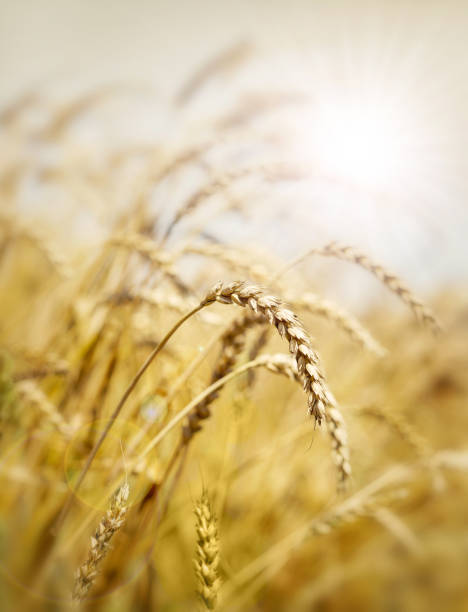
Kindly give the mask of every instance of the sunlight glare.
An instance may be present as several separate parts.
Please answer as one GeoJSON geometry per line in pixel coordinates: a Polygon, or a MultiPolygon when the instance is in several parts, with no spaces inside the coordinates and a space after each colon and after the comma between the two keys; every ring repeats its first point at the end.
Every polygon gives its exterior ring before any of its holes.
{"type": "Polygon", "coordinates": [[[395,182],[404,178],[412,164],[411,145],[413,126],[399,109],[372,103],[353,102],[345,99],[322,105],[315,109],[313,126],[307,135],[311,140],[315,158],[322,171],[336,179],[351,182],[365,188],[387,189],[395,182]]]}

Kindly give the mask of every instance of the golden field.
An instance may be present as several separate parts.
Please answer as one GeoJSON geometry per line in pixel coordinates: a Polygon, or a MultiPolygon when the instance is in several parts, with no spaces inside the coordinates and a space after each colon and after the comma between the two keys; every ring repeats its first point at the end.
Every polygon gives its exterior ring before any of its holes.
{"type": "MultiPolygon", "coordinates": [[[[7,160],[1,179],[0,272],[0,553],[2,610],[304,610],[466,610],[468,606],[468,505],[467,382],[468,309],[466,287],[435,291],[425,304],[403,282],[355,244],[326,244],[311,230],[309,250],[296,261],[284,261],[234,232],[231,242],[205,230],[210,218],[234,219],[247,228],[254,212],[269,221],[269,198],[281,185],[307,179],[311,170],[274,155],[278,142],[267,132],[254,159],[247,147],[260,136],[252,127],[259,118],[298,102],[288,94],[245,99],[238,107],[195,128],[177,142],[115,147],[95,156],[92,142],[80,143],[75,128],[99,106],[121,94],[105,87],[54,106],[33,90],[2,113],[2,159],[7,160]],[[328,283],[345,272],[358,284],[373,275],[377,304],[363,295],[359,309],[327,299],[328,283]],[[57,202],[73,202],[72,225],[83,229],[71,236],[58,204],[47,219],[38,220],[22,203],[32,183],[57,202]],[[83,215],[98,217],[101,231],[89,237],[83,215]]],[[[180,92],[177,113],[217,71],[229,69],[245,54],[241,45],[203,69],[180,92]]]]}

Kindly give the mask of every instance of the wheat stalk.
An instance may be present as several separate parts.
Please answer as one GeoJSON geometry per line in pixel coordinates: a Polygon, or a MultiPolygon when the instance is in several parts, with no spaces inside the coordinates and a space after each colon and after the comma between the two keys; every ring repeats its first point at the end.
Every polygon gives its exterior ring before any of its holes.
{"type": "Polygon", "coordinates": [[[108,552],[110,547],[110,542],[115,533],[120,529],[124,523],[127,510],[127,503],[129,495],[129,486],[126,482],[117,491],[111,499],[110,506],[105,515],[101,520],[94,534],[91,538],[91,546],[85,563],[78,568],[75,577],[75,582],[72,596],[74,600],[81,601],[85,599],[98,574],[98,569],[101,562],[108,552]]]}
{"type": "Polygon", "coordinates": [[[213,610],[216,606],[217,599],[220,582],[218,571],[220,554],[219,549],[219,540],[217,530],[217,522],[212,510],[210,501],[206,492],[203,492],[202,496],[195,507],[197,541],[196,554],[194,562],[195,570],[198,580],[198,594],[206,609],[213,610]]]}
{"type": "MultiPolygon", "coordinates": [[[[266,327],[260,331],[250,348],[248,353],[248,357],[250,361],[256,359],[268,341],[270,328],[266,327]]],[[[253,386],[255,379],[255,373],[253,370],[248,372],[247,379],[247,386],[253,386]]]]}

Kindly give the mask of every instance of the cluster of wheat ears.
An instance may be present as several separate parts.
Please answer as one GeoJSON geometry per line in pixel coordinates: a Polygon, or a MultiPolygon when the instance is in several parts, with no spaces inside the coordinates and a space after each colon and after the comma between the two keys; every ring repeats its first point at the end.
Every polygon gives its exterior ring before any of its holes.
{"type": "MultiPolygon", "coordinates": [[[[461,409],[466,390],[466,311],[457,295],[439,296],[437,306],[444,324],[443,333],[434,314],[397,276],[352,245],[315,243],[287,264],[248,247],[212,239],[202,213],[209,209],[209,219],[238,214],[247,225],[257,189],[273,193],[278,183],[302,180],[309,170],[276,159],[236,166],[222,156],[263,135],[254,129],[259,117],[305,102],[303,95],[250,95],[221,117],[210,117],[200,136],[176,149],[159,145],[127,146],[95,160],[73,143],[73,126],[119,92],[105,87],[56,107],[37,90],[16,101],[0,115],[5,166],[1,176],[0,273],[1,316],[0,397],[0,552],[2,609],[57,609],[144,610],[148,609],[309,610],[322,602],[327,609],[415,609],[468,604],[468,591],[462,577],[468,565],[467,544],[462,537],[468,456],[462,431],[468,422],[461,409]],[[413,312],[413,319],[378,308],[363,322],[322,295],[319,281],[312,293],[309,264],[327,266],[330,258],[353,264],[372,274],[413,312]],[[58,249],[44,229],[18,212],[31,180],[46,194],[54,192],[105,221],[105,235],[77,256],[58,249]],[[187,184],[190,171],[198,175],[191,193],[181,195],[176,186],[187,184]],[[54,163],[42,163],[51,148],[55,151],[54,163]],[[39,123],[29,122],[31,112],[42,114],[39,123]]],[[[181,117],[202,89],[246,56],[242,45],[208,64],[183,87],[173,103],[181,117]]],[[[271,135],[266,134],[259,150],[267,148],[271,135]]],[[[268,205],[254,203],[267,216],[268,205]]]]}

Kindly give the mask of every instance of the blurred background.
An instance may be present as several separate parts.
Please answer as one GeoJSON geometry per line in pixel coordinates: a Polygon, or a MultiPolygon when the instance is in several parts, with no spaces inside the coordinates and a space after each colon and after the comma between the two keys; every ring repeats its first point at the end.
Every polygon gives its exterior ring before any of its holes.
{"type": "MultiPolygon", "coordinates": [[[[448,286],[467,277],[467,230],[468,58],[467,47],[468,7],[465,1],[393,2],[338,1],[322,2],[299,1],[177,2],[112,0],[71,2],[44,0],[29,2],[2,0],[0,7],[0,102],[4,110],[33,92],[47,101],[49,111],[92,91],[108,88],[109,95],[68,125],[61,142],[74,145],[73,157],[100,164],[104,150],[164,143],[170,147],[203,134],[205,122],[243,104],[270,95],[291,95],[291,104],[272,112],[261,126],[276,130],[275,138],[294,140],[293,147],[276,140],[273,149],[277,157],[313,168],[313,177],[297,185],[282,185],[268,192],[270,212],[267,221],[262,213],[247,225],[237,218],[223,216],[207,222],[212,233],[261,242],[287,258],[306,247],[333,238],[360,246],[392,266],[422,292],[448,286]],[[214,74],[180,107],[175,102],[192,79],[225,51],[240,50],[226,69],[214,74]]],[[[99,237],[102,227],[89,201],[98,197],[88,188],[77,193],[74,202],[31,178],[19,197],[1,207],[18,206],[32,219],[47,219],[61,231],[67,226],[66,246],[99,237]]],[[[51,167],[59,156],[57,142],[39,145],[29,134],[26,147],[5,138],[1,148],[1,161],[7,181],[9,168],[29,155],[38,168],[51,167]]],[[[48,120],[36,110],[24,119],[37,128],[48,120]]],[[[100,208],[116,210],[123,200],[112,196],[100,208]]],[[[178,206],[173,200],[163,203],[167,208],[178,206]]]]}

